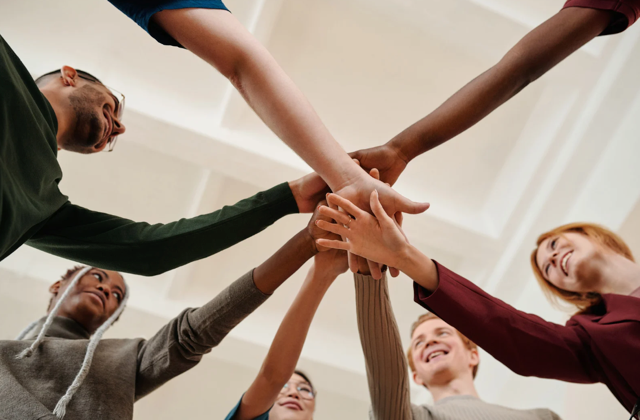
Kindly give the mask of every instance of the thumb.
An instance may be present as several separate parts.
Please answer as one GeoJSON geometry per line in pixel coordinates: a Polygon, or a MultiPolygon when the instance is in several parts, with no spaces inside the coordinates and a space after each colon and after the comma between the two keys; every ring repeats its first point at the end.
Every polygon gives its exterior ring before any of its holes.
{"type": "Polygon", "coordinates": [[[430,207],[430,203],[421,203],[412,201],[405,197],[398,194],[398,205],[395,211],[410,214],[419,214],[424,212],[430,207]]]}

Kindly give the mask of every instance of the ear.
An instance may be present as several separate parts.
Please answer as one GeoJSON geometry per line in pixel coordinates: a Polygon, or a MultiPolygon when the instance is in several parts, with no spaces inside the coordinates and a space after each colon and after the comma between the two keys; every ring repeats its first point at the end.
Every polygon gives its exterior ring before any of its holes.
{"type": "Polygon", "coordinates": [[[77,71],[73,68],[66,65],[62,67],[61,72],[61,76],[63,85],[68,86],[76,86],[78,80],[78,76],[77,71]]]}
{"type": "Polygon", "coordinates": [[[470,355],[470,366],[472,369],[476,367],[479,363],[480,362],[479,353],[477,349],[472,349],[469,351],[470,355]]]}
{"type": "Polygon", "coordinates": [[[61,286],[61,280],[57,281],[53,284],[50,286],[49,291],[51,293],[54,295],[57,295],[61,286]]]}

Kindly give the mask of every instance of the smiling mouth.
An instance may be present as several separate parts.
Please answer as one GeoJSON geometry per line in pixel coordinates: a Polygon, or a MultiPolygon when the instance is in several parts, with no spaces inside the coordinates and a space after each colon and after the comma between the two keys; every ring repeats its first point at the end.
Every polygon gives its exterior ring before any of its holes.
{"type": "Polygon", "coordinates": [[[569,251],[571,252],[566,253],[562,259],[561,262],[561,268],[563,272],[566,276],[568,276],[568,272],[567,265],[569,258],[572,256],[573,252],[574,251],[569,251]]]}
{"type": "Polygon", "coordinates": [[[282,404],[281,405],[281,406],[289,409],[293,409],[298,411],[302,411],[302,408],[300,404],[296,402],[292,401],[289,401],[282,404]]]}
{"type": "Polygon", "coordinates": [[[448,352],[443,350],[438,350],[440,351],[436,351],[428,355],[426,362],[428,363],[434,359],[438,358],[439,357],[444,356],[448,354],[448,352]]]}

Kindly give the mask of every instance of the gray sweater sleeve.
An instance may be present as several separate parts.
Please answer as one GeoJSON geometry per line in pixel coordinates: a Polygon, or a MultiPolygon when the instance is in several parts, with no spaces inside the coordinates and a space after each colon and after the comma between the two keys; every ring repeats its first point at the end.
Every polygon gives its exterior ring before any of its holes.
{"type": "Polygon", "coordinates": [[[398,327],[392,309],[385,275],[381,280],[376,280],[369,276],[354,274],[355,281],[357,316],[360,338],[365,358],[370,395],[372,404],[370,418],[374,420],[429,420],[428,412],[418,417],[414,417],[410,399],[410,393],[408,369],[401,343],[398,327]]]}
{"type": "Polygon", "coordinates": [[[146,395],[176,376],[181,374],[197,364],[205,353],[209,353],[213,347],[217,346],[230,331],[264,302],[269,296],[261,292],[255,285],[253,279],[253,270],[234,282],[208,303],[198,309],[187,309],[171,321],[150,339],[140,344],[138,355],[138,369],[136,383],[136,400],[146,395]]]}

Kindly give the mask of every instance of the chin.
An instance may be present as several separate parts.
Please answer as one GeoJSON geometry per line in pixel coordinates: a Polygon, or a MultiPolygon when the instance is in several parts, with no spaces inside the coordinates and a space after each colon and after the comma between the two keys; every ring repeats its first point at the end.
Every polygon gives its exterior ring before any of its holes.
{"type": "Polygon", "coordinates": [[[311,420],[312,416],[306,411],[300,411],[288,409],[280,406],[275,405],[269,414],[269,420],[311,420]]]}

